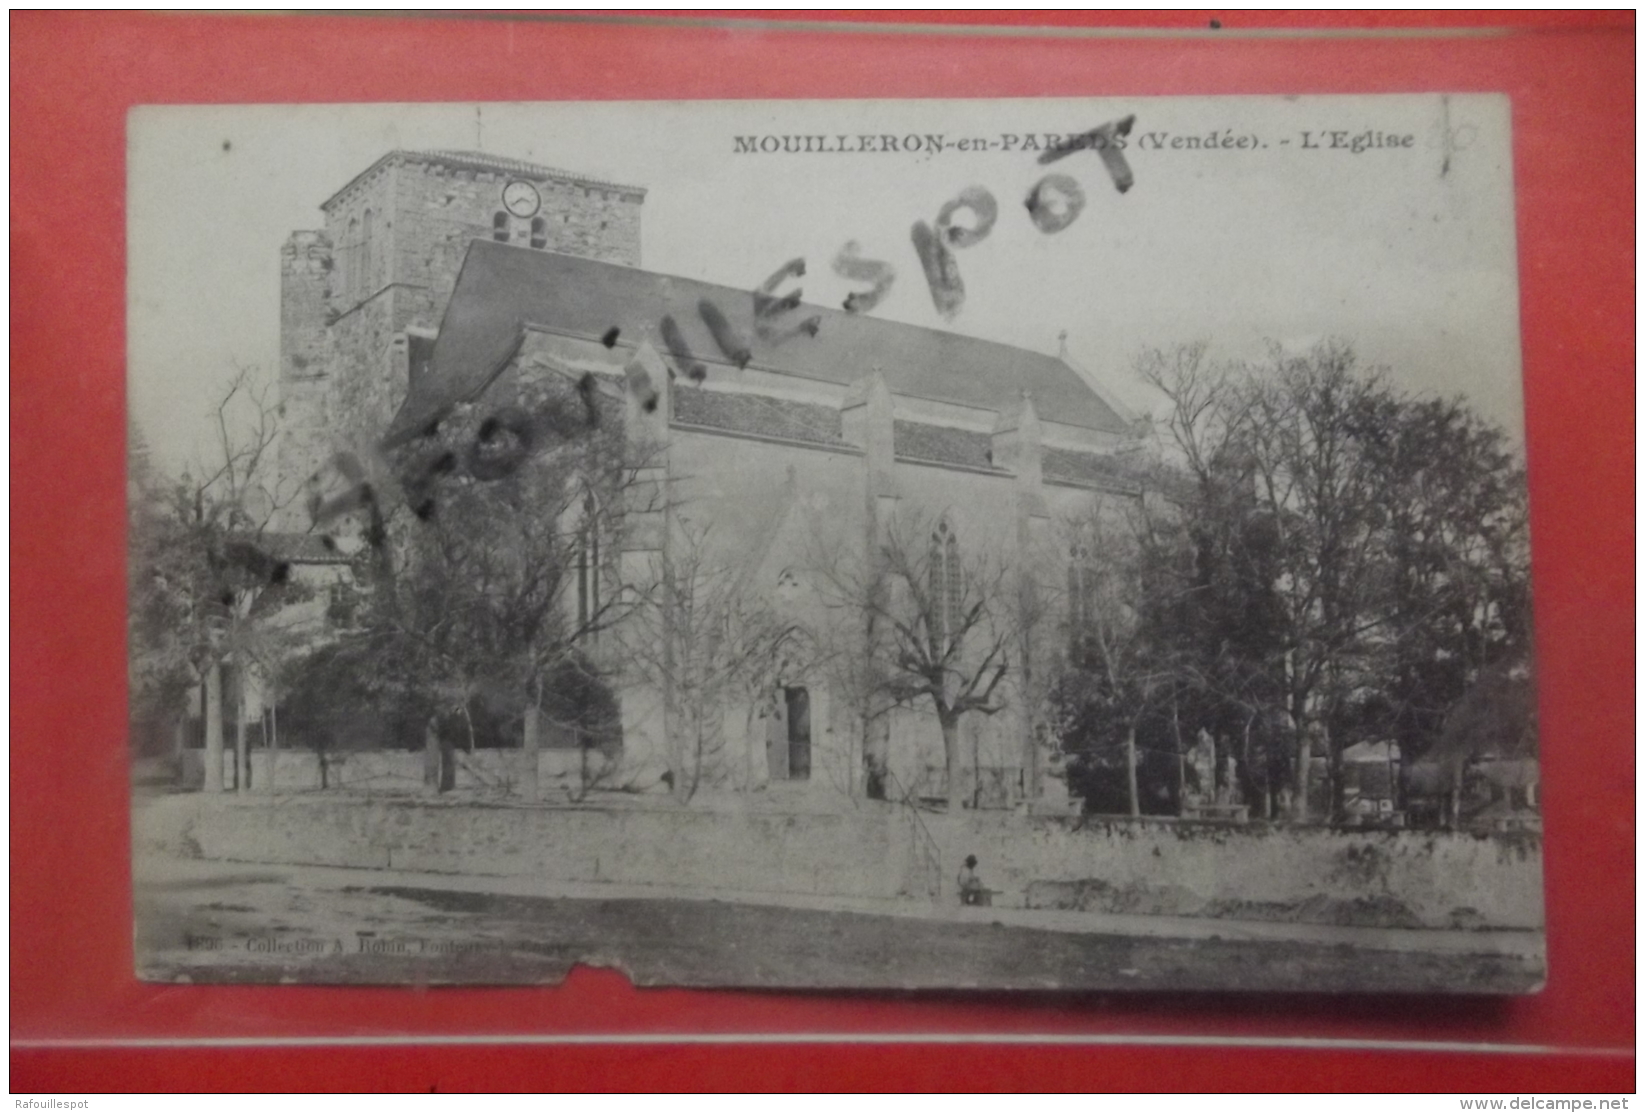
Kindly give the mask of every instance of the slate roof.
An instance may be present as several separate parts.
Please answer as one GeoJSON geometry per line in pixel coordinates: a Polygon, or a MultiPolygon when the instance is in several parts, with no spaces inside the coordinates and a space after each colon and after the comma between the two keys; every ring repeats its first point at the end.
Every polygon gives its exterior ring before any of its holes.
{"type": "Polygon", "coordinates": [[[784,326],[814,316],[821,321],[817,333],[771,343],[754,334],[752,292],[567,255],[477,239],[470,243],[436,341],[430,372],[413,385],[388,434],[391,445],[442,415],[451,405],[475,398],[510,361],[528,323],[596,339],[615,326],[626,344],[650,338],[660,352],[668,351],[659,331],[663,317],[672,316],[685,345],[698,360],[726,362],[698,307],[704,299],[713,303],[751,351],[752,365],[773,372],[847,386],[878,369],[892,393],[1002,413],[1016,404],[1026,389],[1041,412],[1069,425],[1120,433],[1130,430],[1125,420],[1096,395],[1068,365],[1052,356],[960,335],[807,305],[782,316],[784,326]]]}
{"type": "Polygon", "coordinates": [[[893,424],[893,450],[896,457],[945,464],[954,464],[997,471],[991,457],[992,438],[989,434],[949,427],[897,420],[893,424]]]}
{"type": "Polygon", "coordinates": [[[672,416],[676,422],[822,445],[843,445],[840,412],[833,407],[774,398],[768,396],[727,392],[677,385],[672,397],[672,416]]]}
{"type": "Polygon", "coordinates": [[[1065,449],[1047,447],[1043,450],[1042,473],[1045,480],[1108,488],[1120,488],[1128,491],[1140,489],[1140,479],[1111,457],[1065,449]]]}

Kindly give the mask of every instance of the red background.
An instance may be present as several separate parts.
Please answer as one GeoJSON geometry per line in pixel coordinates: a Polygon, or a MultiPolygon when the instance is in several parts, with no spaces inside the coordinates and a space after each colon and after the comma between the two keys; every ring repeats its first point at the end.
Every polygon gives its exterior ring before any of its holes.
{"type": "Polygon", "coordinates": [[[706,27],[699,12],[683,21],[22,14],[12,15],[12,580],[11,1009],[13,1038],[660,1032],[1137,1033],[1505,1043],[1563,1049],[1524,1056],[1449,1051],[1001,1045],[519,1046],[229,1050],[12,1048],[13,1090],[779,1087],[1580,1091],[1634,1089],[1634,586],[1633,582],[1634,14],[1189,13],[845,13],[804,19],[1180,28],[1184,35],[1050,36],[706,27]],[[139,103],[851,97],[957,97],[1502,91],[1512,94],[1543,748],[1550,980],[1542,995],[1520,999],[1334,998],[1130,995],[796,995],[634,990],[615,972],[579,970],[559,989],[432,990],[144,986],[132,979],[127,775],[124,742],[124,115],[139,103]],[[1239,35],[1261,27],[1326,29],[1327,34],[1239,35]],[[1360,33],[1428,25],[1435,35],[1360,33]]]}

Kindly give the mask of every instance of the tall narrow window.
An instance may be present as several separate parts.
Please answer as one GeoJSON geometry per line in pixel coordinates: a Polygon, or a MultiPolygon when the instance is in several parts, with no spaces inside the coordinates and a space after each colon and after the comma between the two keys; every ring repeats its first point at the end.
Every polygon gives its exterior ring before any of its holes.
{"type": "Polygon", "coordinates": [[[783,693],[787,716],[788,780],[809,781],[811,769],[811,717],[809,693],[806,687],[785,687],[783,693]]]}
{"type": "Polygon", "coordinates": [[[1082,532],[1071,543],[1068,578],[1069,594],[1069,630],[1071,647],[1076,653],[1091,648],[1094,638],[1102,632],[1098,628],[1103,619],[1098,597],[1103,589],[1102,572],[1098,564],[1092,540],[1088,533],[1082,532]]]}
{"type": "Polygon", "coordinates": [[[534,249],[541,249],[545,247],[547,242],[546,235],[546,222],[542,216],[532,218],[530,226],[530,247],[534,249]]]}
{"type": "Polygon", "coordinates": [[[598,618],[600,603],[600,563],[598,502],[591,491],[585,496],[582,522],[579,530],[577,556],[578,621],[579,629],[586,629],[598,618]]]}
{"type": "Polygon", "coordinates": [[[963,581],[957,540],[948,522],[943,519],[931,536],[928,594],[931,610],[930,623],[934,637],[941,643],[947,643],[962,633],[963,581]]]}
{"type": "Polygon", "coordinates": [[[499,242],[508,242],[510,238],[510,219],[508,213],[499,211],[493,217],[493,239],[499,242]]]}

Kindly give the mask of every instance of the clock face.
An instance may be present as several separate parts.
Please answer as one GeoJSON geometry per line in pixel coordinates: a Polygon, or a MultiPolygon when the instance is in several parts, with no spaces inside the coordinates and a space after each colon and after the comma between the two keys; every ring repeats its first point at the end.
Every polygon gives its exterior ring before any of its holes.
{"type": "Polygon", "coordinates": [[[502,198],[505,208],[513,215],[519,217],[530,217],[538,211],[540,204],[540,198],[534,186],[526,181],[515,180],[509,182],[503,189],[502,198]]]}

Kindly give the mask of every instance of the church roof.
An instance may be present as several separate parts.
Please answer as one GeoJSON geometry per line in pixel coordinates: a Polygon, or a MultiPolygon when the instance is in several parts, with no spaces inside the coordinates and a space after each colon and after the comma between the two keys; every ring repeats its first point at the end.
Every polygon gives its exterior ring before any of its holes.
{"type": "Polygon", "coordinates": [[[781,318],[785,326],[816,316],[818,331],[767,341],[754,333],[752,292],[578,257],[477,239],[470,244],[435,342],[430,373],[418,378],[390,427],[389,442],[397,442],[441,416],[452,405],[478,396],[511,360],[528,325],[598,340],[616,327],[624,343],[650,338],[660,352],[670,351],[659,324],[668,315],[677,325],[677,337],[698,361],[728,364],[698,308],[702,301],[712,302],[750,350],[750,365],[770,372],[847,386],[878,369],[893,394],[1002,413],[1028,392],[1039,411],[1059,423],[1122,434],[1131,427],[1066,364],[1053,356],[966,336],[803,304],[781,318]]]}
{"type": "Polygon", "coordinates": [[[1043,476],[1046,481],[1135,492],[1141,488],[1141,476],[1129,468],[1124,461],[1098,454],[1049,447],[1044,450],[1042,461],[1043,476]]]}
{"type": "Polygon", "coordinates": [[[942,464],[956,464],[975,468],[997,470],[992,458],[992,437],[986,433],[896,419],[893,424],[893,452],[899,458],[942,464]]]}
{"type": "Polygon", "coordinates": [[[676,391],[672,401],[672,419],[679,423],[831,446],[844,445],[840,413],[834,407],[756,395],[687,387],[676,391]]]}

